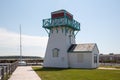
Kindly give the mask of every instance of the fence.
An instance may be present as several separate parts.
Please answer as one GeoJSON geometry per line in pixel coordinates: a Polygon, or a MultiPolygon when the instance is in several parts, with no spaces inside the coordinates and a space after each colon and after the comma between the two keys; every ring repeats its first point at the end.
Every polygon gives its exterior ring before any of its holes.
{"type": "Polygon", "coordinates": [[[13,63],[3,64],[1,64],[0,71],[0,80],[8,80],[8,79],[10,76],[14,71],[17,67],[18,65],[18,61],[17,61],[13,63]]]}

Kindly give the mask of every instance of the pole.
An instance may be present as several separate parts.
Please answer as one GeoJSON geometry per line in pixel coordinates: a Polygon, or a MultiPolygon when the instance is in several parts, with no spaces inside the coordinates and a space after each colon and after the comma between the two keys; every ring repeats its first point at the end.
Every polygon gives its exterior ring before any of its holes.
{"type": "Polygon", "coordinates": [[[22,46],[21,35],[21,23],[20,25],[20,62],[22,62],[22,46]]]}

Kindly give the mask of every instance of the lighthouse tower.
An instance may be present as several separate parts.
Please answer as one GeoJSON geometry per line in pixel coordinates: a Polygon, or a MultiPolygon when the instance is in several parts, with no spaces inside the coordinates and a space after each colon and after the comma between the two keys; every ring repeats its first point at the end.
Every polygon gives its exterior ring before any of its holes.
{"type": "Polygon", "coordinates": [[[69,66],[69,60],[68,53],[69,55],[68,51],[69,47],[73,44],[75,44],[75,38],[76,34],[80,29],[80,23],[79,23],[75,20],[73,19],[73,15],[65,10],[57,10],[59,11],[55,11],[51,13],[51,18],[47,19],[43,19],[43,27],[47,32],[49,36],[48,42],[45,55],[44,62],[43,66],[46,67],[51,67],[64,68],[68,68],[69,66]]]}

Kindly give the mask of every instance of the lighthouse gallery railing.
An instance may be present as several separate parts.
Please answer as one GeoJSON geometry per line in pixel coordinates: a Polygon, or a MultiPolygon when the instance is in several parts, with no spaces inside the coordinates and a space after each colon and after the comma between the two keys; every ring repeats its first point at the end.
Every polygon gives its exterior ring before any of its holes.
{"type": "Polygon", "coordinates": [[[43,27],[49,29],[52,27],[63,26],[67,26],[74,29],[75,30],[79,31],[80,29],[80,23],[73,19],[69,19],[65,17],[61,18],[57,18],[53,19],[51,18],[47,19],[43,19],[43,27]]]}

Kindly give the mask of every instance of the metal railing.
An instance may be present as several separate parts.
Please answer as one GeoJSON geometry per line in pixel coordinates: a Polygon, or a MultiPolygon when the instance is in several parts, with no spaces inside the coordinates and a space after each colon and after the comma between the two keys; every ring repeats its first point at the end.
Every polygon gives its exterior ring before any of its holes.
{"type": "Polygon", "coordinates": [[[0,67],[1,65],[0,70],[0,80],[8,80],[8,79],[10,76],[14,71],[17,67],[18,65],[18,61],[17,61],[13,63],[1,64],[0,67]]]}
{"type": "Polygon", "coordinates": [[[43,19],[43,27],[49,29],[52,27],[61,26],[67,26],[73,28],[74,30],[78,30],[79,32],[80,28],[80,23],[73,19],[70,19],[66,17],[62,17],[64,18],[57,18],[53,19],[51,18],[47,19],[43,19]]]}

